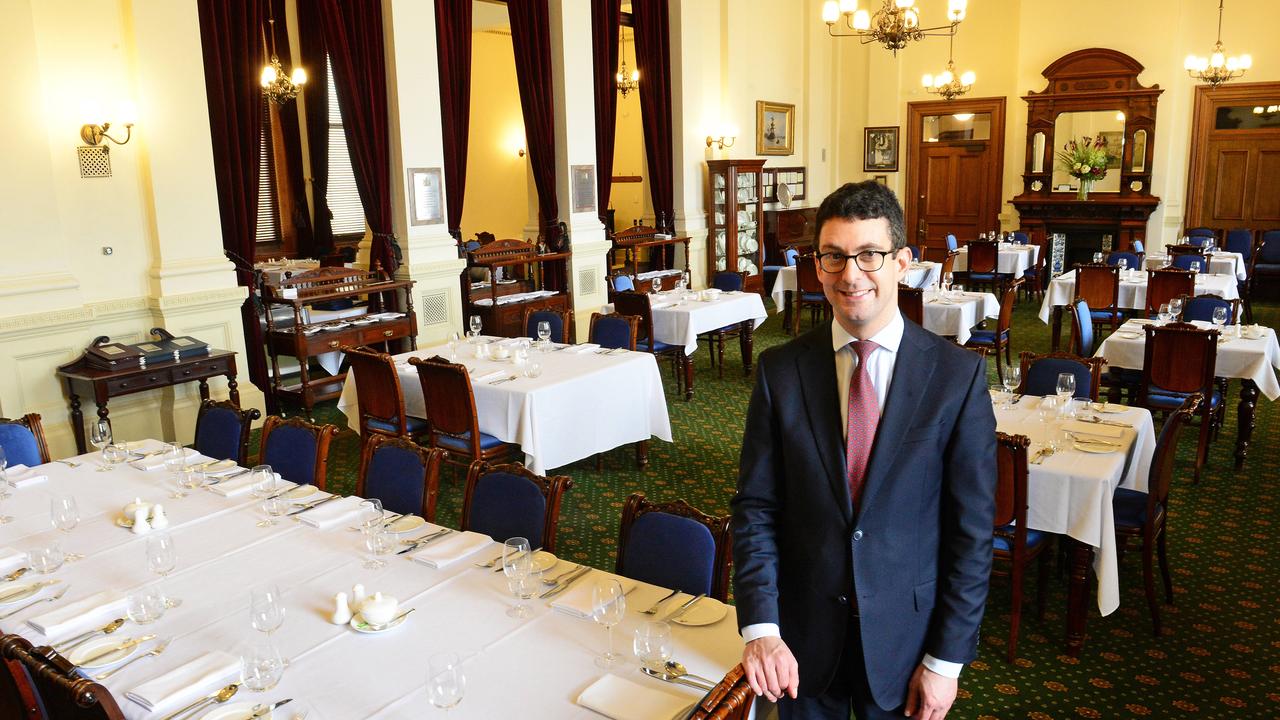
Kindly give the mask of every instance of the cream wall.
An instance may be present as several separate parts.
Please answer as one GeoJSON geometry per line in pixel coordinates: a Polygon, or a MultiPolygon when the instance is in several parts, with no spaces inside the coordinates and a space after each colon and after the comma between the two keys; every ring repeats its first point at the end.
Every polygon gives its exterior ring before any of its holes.
{"type": "Polygon", "coordinates": [[[472,83],[466,193],[461,227],[465,238],[472,238],[479,231],[493,232],[497,238],[520,238],[529,219],[526,199],[528,195],[527,158],[518,155],[516,150],[526,146],[511,38],[507,31],[488,30],[472,33],[472,83]]]}

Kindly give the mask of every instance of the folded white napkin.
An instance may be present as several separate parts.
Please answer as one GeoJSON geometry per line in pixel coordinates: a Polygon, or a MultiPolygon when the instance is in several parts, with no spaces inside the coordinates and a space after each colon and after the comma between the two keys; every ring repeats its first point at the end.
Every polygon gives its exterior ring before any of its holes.
{"type": "Polygon", "coordinates": [[[600,349],[601,345],[594,343],[583,343],[569,347],[565,352],[568,352],[576,354],[585,354],[600,349]]]}
{"type": "Polygon", "coordinates": [[[36,616],[27,620],[28,625],[43,634],[48,641],[55,642],[89,630],[124,614],[127,606],[127,598],[118,592],[109,590],[100,592],[64,606],[36,616]]]}
{"type": "Polygon", "coordinates": [[[1097,423],[1089,423],[1074,420],[1063,423],[1063,429],[1069,432],[1118,439],[1123,437],[1123,429],[1119,427],[1097,423]]]}
{"type": "Polygon", "coordinates": [[[574,582],[571,587],[552,599],[551,606],[554,610],[580,618],[588,618],[592,615],[593,597],[593,588],[596,581],[606,577],[613,577],[620,582],[624,595],[636,587],[636,582],[627,578],[610,576],[593,570],[574,582]]]}
{"type": "Polygon", "coordinates": [[[201,469],[208,477],[218,477],[234,473],[242,469],[234,460],[225,459],[217,460],[211,457],[202,454],[198,454],[188,460],[189,464],[194,465],[204,465],[201,469]]]}
{"type": "Polygon", "coordinates": [[[27,555],[25,552],[21,552],[9,547],[0,547],[0,573],[7,573],[26,565],[27,555]]]}
{"type": "MultiPolygon", "coordinates": [[[[217,484],[207,486],[210,491],[223,497],[232,498],[248,494],[252,489],[255,479],[252,472],[222,481],[217,484]]],[[[276,480],[280,490],[290,489],[297,484],[282,480],[280,475],[276,472],[276,480]]]]}
{"type": "Polygon", "coordinates": [[[485,370],[483,371],[478,369],[471,372],[471,380],[473,385],[487,382],[507,375],[501,370],[485,370]]]}
{"type": "MultiPolygon", "coordinates": [[[[165,458],[163,454],[159,455],[154,455],[131,462],[130,465],[136,469],[144,471],[152,471],[165,468],[165,458]]],[[[189,459],[194,457],[198,454],[193,448],[183,448],[184,456],[189,459]]]]}
{"type": "Polygon", "coordinates": [[[446,568],[463,559],[475,551],[494,542],[488,535],[467,531],[465,532],[453,533],[449,536],[432,543],[420,551],[409,556],[415,561],[437,569],[446,568]]]}
{"type": "Polygon", "coordinates": [[[694,704],[688,697],[681,697],[656,687],[644,686],[611,674],[606,674],[586,688],[577,699],[577,704],[614,720],[667,720],[685,716],[694,704]]]}
{"type": "Polygon", "coordinates": [[[240,660],[233,655],[223,651],[213,651],[196,658],[170,671],[148,681],[125,693],[125,697],[138,704],[151,713],[158,715],[186,706],[200,698],[210,695],[239,678],[240,660]]]}
{"type": "Polygon", "coordinates": [[[48,480],[48,475],[33,472],[31,468],[21,463],[8,466],[5,471],[5,477],[10,485],[17,489],[26,487],[44,482],[48,480]]]}
{"type": "Polygon", "coordinates": [[[337,500],[331,501],[301,513],[295,516],[300,522],[321,530],[327,530],[353,521],[359,512],[362,498],[355,496],[348,496],[337,500]]]}

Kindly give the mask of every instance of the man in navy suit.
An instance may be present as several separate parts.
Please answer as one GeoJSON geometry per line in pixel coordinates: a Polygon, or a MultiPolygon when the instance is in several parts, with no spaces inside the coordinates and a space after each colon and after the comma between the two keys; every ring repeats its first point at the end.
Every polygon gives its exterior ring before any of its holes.
{"type": "Polygon", "coordinates": [[[991,563],[995,480],[995,421],[987,389],[984,361],[904,319],[897,308],[897,287],[910,265],[901,207],[890,190],[873,182],[844,185],[824,200],[817,214],[817,271],[836,319],[782,346],[761,354],[746,423],[737,493],[732,503],[737,614],[746,646],[742,660],[751,689],[778,702],[781,720],[899,717],[904,713],[927,720],[943,719],[955,699],[960,669],[976,656],[991,563]]]}

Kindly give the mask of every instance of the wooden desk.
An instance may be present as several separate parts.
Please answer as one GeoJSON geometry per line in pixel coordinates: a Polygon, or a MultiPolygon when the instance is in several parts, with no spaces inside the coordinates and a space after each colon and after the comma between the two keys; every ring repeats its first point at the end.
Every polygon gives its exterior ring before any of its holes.
{"type": "Polygon", "coordinates": [[[198,381],[201,399],[209,399],[208,378],[222,375],[227,377],[230,399],[238,405],[239,399],[234,351],[211,349],[210,353],[181,360],[152,363],[146,366],[109,371],[90,367],[83,357],[58,368],[57,375],[66,380],[75,438],[79,454],[87,452],[80,398],[81,393],[94,395],[98,418],[108,418],[108,399],[138,392],[173,386],[192,381],[198,381]]]}

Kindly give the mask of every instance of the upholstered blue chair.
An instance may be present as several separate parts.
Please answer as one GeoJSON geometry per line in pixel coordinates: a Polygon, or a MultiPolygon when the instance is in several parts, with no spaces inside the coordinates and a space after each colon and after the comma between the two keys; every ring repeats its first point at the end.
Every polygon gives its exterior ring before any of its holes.
{"type": "Polygon", "coordinates": [[[1107,264],[1133,270],[1139,269],[1141,263],[1137,254],[1126,252],[1116,251],[1109,254],[1106,261],[1107,264]]]}
{"type": "Polygon", "coordinates": [[[784,267],[794,267],[799,257],[799,251],[792,247],[788,247],[783,253],[783,259],[784,265],[765,265],[763,268],[763,284],[766,289],[771,289],[774,283],[778,272],[784,267]]]}
{"type": "Polygon", "coordinates": [[[1014,231],[1012,234],[1014,244],[1023,245],[1029,244],[1029,236],[1027,233],[1020,231],[1014,231]]]}
{"type": "Polygon", "coordinates": [[[479,460],[470,466],[463,502],[461,529],[486,534],[499,543],[513,537],[526,537],[532,547],[554,552],[559,512],[564,492],[572,487],[572,480],[566,476],[539,476],[518,463],[493,465],[479,460]]]}
{"type": "Polygon", "coordinates": [[[617,275],[612,278],[612,287],[614,292],[635,291],[634,280],[628,275],[617,275]]]}
{"type": "Polygon", "coordinates": [[[7,466],[21,464],[31,467],[47,463],[51,460],[41,425],[41,415],[34,413],[29,413],[18,419],[0,418],[0,446],[4,449],[7,466]]]}
{"type": "Polygon", "coordinates": [[[1030,351],[1024,351],[1020,354],[1021,382],[1018,393],[1041,396],[1055,395],[1058,376],[1062,373],[1071,373],[1076,379],[1073,397],[1097,401],[1101,382],[1101,373],[1104,362],[1103,358],[1083,357],[1072,354],[1057,352],[1040,355],[1030,351]]]}
{"type": "Polygon", "coordinates": [[[810,309],[810,321],[816,326],[819,312],[824,319],[829,317],[831,310],[819,278],[816,263],[810,257],[797,265],[797,291],[792,293],[792,301],[793,307],[791,331],[793,335],[799,335],[802,313],[806,307],[810,309]]]}
{"type": "Polygon", "coordinates": [[[557,310],[546,308],[535,309],[528,307],[525,311],[524,322],[526,336],[532,339],[538,339],[537,327],[539,322],[544,321],[550,323],[550,342],[565,344],[571,343],[573,323],[572,310],[557,310]]]}
{"type": "Polygon", "coordinates": [[[625,292],[616,294],[614,299],[615,311],[620,314],[638,317],[636,351],[651,353],[658,357],[670,359],[677,382],[677,392],[685,395],[686,400],[692,399],[692,365],[685,353],[684,346],[665,342],[655,338],[651,301],[648,294],[632,292],[625,292]]]}
{"type": "Polygon", "coordinates": [[[197,452],[214,459],[229,459],[244,467],[248,462],[248,445],[252,422],[262,415],[257,408],[242,409],[230,401],[203,400],[196,421],[194,447],[197,452]]]}
{"type": "Polygon", "coordinates": [[[1206,227],[1197,227],[1186,230],[1186,235],[1189,244],[1197,246],[1203,245],[1206,238],[1211,239],[1216,239],[1217,235],[1215,231],[1206,227]]]}
{"type": "Polygon", "coordinates": [[[1193,480],[1198,482],[1207,457],[1207,450],[1214,424],[1219,418],[1224,396],[1215,381],[1217,351],[1216,332],[1185,323],[1172,323],[1162,326],[1144,325],[1145,338],[1143,376],[1138,389],[1137,404],[1154,412],[1173,412],[1180,408],[1188,397],[1197,393],[1204,399],[1199,406],[1200,430],[1193,480]]]}
{"type": "Polygon", "coordinates": [[[422,392],[429,426],[428,445],[446,450],[449,454],[445,460],[459,464],[477,460],[489,460],[512,454],[519,449],[518,445],[509,444],[492,435],[480,431],[471,380],[466,367],[437,356],[426,359],[411,357],[409,362],[417,371],[422,392]]]}
{"type": "Polygon", "coordinates": [[[1178,269],[1187,270],[1192,269],[1192,263],[1199,263],[1201,272],[1205,272],[1208,268],[1207,259],[1205,255],[1193,254],[1183,254],[1181,255],[1176,255],[1171,258],[1171,266],[1178,269]]]}
{"type": "Polygon", "coordinates": [[[316,425],[297,417],[286,419],[276,416],[268,416],[264,422],[261,437],[261,448],[258,463],[268,465],[285,480],[300,484],[312,484],[323,491],[325,483],[328,448],[338,428],[331,424],[316,425]]]}
{"type": "Polygon", "coordinates": [[[445,452],[437,448],[425,448],[407,438],[379,435],[370,438],[363,447],[360,470],[354,493],[359,497],[380,499],[385,510],[405,515],[417,514],[431,523],[435,520],[440,466],[445,452]]]}
{"type": "Polygon", "coordinates": [[[793,267],[797,264],[800,253],[796,248],[792,247],[787,249],[784,253],[784,261],[787,267],[793,267]]]}
{"type": "Polygon", "coordinates": [[[1166,528],[1168,516],[1168,499],[1174,472],[1178,442],[1181,431],[1202,402],[1202,396],[1194,394],[1185,399],[1167,418],[1158,438],[1150,465],[1146,493],[1126,488],[1117,488],[1112,497],[1114,523],[1119,547],[1123,552],[1131,539],[1137,539],[1141,546],[1144,571],[1144,588],[1153,624],[1153,631],[1156,636],[1162,635],[1160,610],[1156,597],[1152,567],[1157,559],[1164,586],[1166,603],[1172,604],[1174,596],[1166,549],[1166,528]]]}
{"type": "Polygon", "coordinates": [[[922,256],[922,252],[921,248],[917,245],[908,245],[908,247],[911,252],[912,256],[912,260],[915,262],[919,262],[922,256]]]}
{"type": "Polygon", "coordinates": [[[1229,252],[1239,253],[1242,257],[1245,263],[1249,263],[1252,259],[1254,236],[1253,230],[1245,228],[1234,228],[1227,232],[1224,244],[1224,249],[1229,252]]]}
{"type": "Polygon", "coordinates": [[[956,236],[953,234],[948,233],[945,237],[945,243],[948,252],[954,252],[958,250],[958,242],[956,236]]]}
{"type": "Polygon", "coordinates": [[[1073,352],[1077,357],[1091,357],[1095,350],[1095,337],[1093,325],[1093,315],[1086,300],[1082,299],[1075,299],[1071,305],[1072,333],[1073,352]]]}
{"type": "Polygon", "coordinates": [[[1008,435],[997,432],[997,466],[998,470],[993,527],[993,560],[1000,564],[993,564],[993,573],[1007,564],[1012,596],[1009,639],[1007,643],[1006,661],[1012,663],[1016,658],[1023,594],[1023,579],[1026,566],[1038,558],[1037,599],[1037,615],[1042,620],[1046,604],[1050,553],[1042,551],[1050,544],[1051,533],[1027,528],[1027,487],[1029,438],[1021,435],[1008,435]]]}
{"type": "Polygon", "coordinates": [[[712,287],[727,292],[737,292],[742,290],[744,283],[744,277],[745,273],[740,272],[720,271],[713,276],[712,287]]]}
{"type": "Polygon", "coordinates": [[[1250,281],[1256,274],[1267,275],[1280,275],[1280,230],[1271,230],[1263,233],[1260,245],[1250,273],[1250,281]]]}
{"type": "Polygon", "coordinates": [[[398,370],[393,356],[367,347],[341,346],[354,378],[359,416],[359,431],[363,441],[374,435],[383,435],[419,437],[428,432],[429,428],[425,419],[408,416],[398,370]]]}
{"type": "Polygon", "coordinates": [[[679,590],[690,595],[705,594],[722,601],[727,601],[729,573],[731,561],[730,516],[715,517],[702,512],[682,500],[666,503],[654,503],[647,500],[643,493],[635,493],[627,499],[621,518],[615,573],[661,587],[679,590]]]}
{"type": "Polygon", "coordinates": [[[639,319],[635,316],[613,314],[605,315],[598,313],[593,313],[589,329],[590,342],[599,345],[601,348],[635,350],[639,319]]]}
{"type": "Polygon", "coordinates": [[[1011,324],[1013,307],[1016,302],[1017,293],[1024,280],[1019,278],[1006,287],[1000,300],[1000,310],[996,330],[977,329],[972,331],[969,339],[964,343],[965,347],[985,347],[996,356],[997,377],[1003,377],[1001,354],[1005,355],[1003,364],[1011,364],[1011,324]]]}
{"type": "MultiPolygon", "coordinates": [[[[698,336],[707,341],[709,348],[708,356],[713,364],[717,366],[719,377],[723,377],[725,340],[732,338],[741,338],[743,332],[749,332],[744,329],[744,323],[734,323],[713,330],[702,333],[698,336]]],[[[713,287],[726,292],[741,292],[745,284],[746,272],[720,271],[713,276],[713,287]]],[[[748,355],[743,357],[744,370],[749,370],[750,364],[748,355]]],[[[745,354],[747,346],[744,340],[740,344],[745,354]]]]}
{"type": "Polygon", "coordinates": [[[1182,319],[1186,322],[1197,321],[1212,322],[1214,311],[1220,307],[1226,309],[1228,314],[1227,324],[1232,325],[1238,322],[1239,300],[1229,300],[1217,295],[1198,295],[1196,296],[1183,296],[1183,304],[1182,319]]]}

